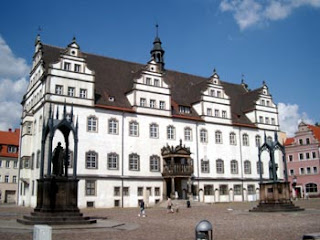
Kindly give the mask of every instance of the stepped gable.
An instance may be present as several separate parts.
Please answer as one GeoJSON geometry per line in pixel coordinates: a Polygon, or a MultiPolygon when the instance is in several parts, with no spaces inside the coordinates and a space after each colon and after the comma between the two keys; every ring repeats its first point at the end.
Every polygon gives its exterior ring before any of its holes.
{"type": "MultiPolygon", "coordinates": [[[[140,76],[145,65],[131,62],[82,52],[83,56],[86,60],[89,68],[95,72],[95,103],[98,105],[105,105],[124,109],[131,110],[131,106],[125,94],[132,90],[133,84],[133,80],[140,76]],[[114,97],[116,101],[108,101],[109,97],[114,97]]],[[[192,107],[192,104],[201,101],[201,94],[207,87],[208,78],[193,75],[165,69],[164,76],[165,81],[170,85],[171,91],[173,111],[173,115],[185,115],[193,117],[196,120],[201,120],[200,116],[193,110],[190,114],[183,114],[179,113],[178,106],[180,105],[192,107]]],[[[255,127],[255,124],[250,121],[245,115],[246,112],[253,110],[255,106],[255,102],[259,97],[261,88],[251,91],[244,88],[241,84],[237,84],[220,81],[227,95],[230,96],[232,112],[232,123],[238,125],[244,125],[250,127],[255,127]]],[[[58,61],[65,49],[43,44],[41,49],[43,53],[44,66],[47,72],[50,64],[58,61]]]]}

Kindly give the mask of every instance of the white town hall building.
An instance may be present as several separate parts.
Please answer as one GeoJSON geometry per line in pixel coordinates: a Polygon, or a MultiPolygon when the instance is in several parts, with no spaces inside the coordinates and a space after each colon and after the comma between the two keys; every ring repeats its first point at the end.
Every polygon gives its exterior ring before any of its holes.
{"type": "MultiPolygon", "coordinates": [[[[261,169],[258,163],[258,146],[263,143],[265,133],[269,141],[279,129],[277,108],[265,83],[258,89],[250,90],[244,82],[237,84],[222,81],[216,71],[207,78],[169,70],[164,67],[164,53],[159,36],[155,38],[151,52],[151,60],[145,64],[140,64],[82,52],[75,38],[65,49],[43,44],[38,36],[36,40],[29,86],[22,102],[23,108],[22,115],[18,205],[35,207],[37,200],[37,181],[40,171],[42,132],[43,126],[49,117],[50,107],[55,117],[62,118],[65,105],[68,118],[78,125],[77,175],[80,180],[78,188],[78,204],[79,208],[90,207],[136,207],[141,199],[145,200],[147,205],[153,205],[169,197],[207,202],[249,201],[258,199],[259,181],[259,170],[263,171],[263,179],[269,179],[269,158],[267,153],[263,154],[261,169]]],[[[73,161],[73,135],[70,136],[69,174],[72,175],[73,161]]],[[[52,149],[47,145],[44,151],[52,151],[58,142],[64,143],[62,134],[58,133],[54,136],[52,149]]],[[[280,154],[277,154],[278,176],[283,179],[283,166],[280,154]]]]}

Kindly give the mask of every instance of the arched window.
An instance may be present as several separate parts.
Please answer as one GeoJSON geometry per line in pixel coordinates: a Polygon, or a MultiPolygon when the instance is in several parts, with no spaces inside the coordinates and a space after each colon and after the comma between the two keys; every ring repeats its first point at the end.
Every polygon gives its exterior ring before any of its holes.
{"type": "Polygon", "coordinates": [[[263,166],[263,162],[262,161],[260,166],[260,162],[258,160],[257,165],[257,173],[260,174],[260,171],[262,175],[264,172],[263,166]]]}
{"type": "Polygon", "coordinates": [[[317,188],[317,184],[313,183],[310,183],[306,184],[306,193],[317,193],[318,192],[317,188]]]}
{"type": "Polygon", "coordinates": [[[110,119],[108,121],[108,133],[111,134],[118,134],[118,120],[114,118],[110,119]]]}
{"type": "Polygon", "coordinates": [[[171,125],[167,127],[167,139],[173,140],[174,138],[175,140],[175,127],[171,125]]]}
{"type": "Polygon", "coordinates": [[[190,127],[186,127],[184,130],[184,137],[185,141],[192,141],[192,131],[190,127]]]}
{"type": "Polygon", "coordinates": [[[109,153],[107,157],[107,169],[112,170],[118,170],[119,166],[118,165],[118,161],[119,157],[118,154],[114,153],[109,153]]]}
{"type": "Polygon", "coordinates": [[[221,131],[216,131],[215,134],[215,142],[218,144],[222,144],[222,135],[221,131]]]}
{"type": "Polygon", "coordinates": [[[129,124],[129,136],[135,136],[135,137],[139,136],[139,126],[138,122],[134,121],[131,121],[129,124]]]}
{"type": "Polygon", "coordinates": [[[201,172],[204,173],[209,173],[210,171],[209,165],[209,161],[208,159],[204,160],[202,158],[201,163],[201,172]]]}
{"type": "Polygon", "coordinates": [[[218,159],[217,161],[216,159],[216,172],[219,173],[224,173],[224,163],[222,159],[218,159]]]}
{"type": "Polygon", "coordinates": [[[230,165],[231,169],[231,174],[238,174],[238,162],[236,160],[232,160],[231,163],[231,167],[230,165]]]}
{"type": "Polygon", "coordinates": [[[249,160],[245,160],[244,163],[244,173],[247,174],[251,174],[251,162],[249,160]]]}
{"type": "Polygon", "coordinates": [[[201,129],[200,132],[200,142],[205,143],[208,141],[208,134],[206,129],[201,129]]]}
{"type": "Polygon", "coordinates": [[[230,144],[231,145],[236,145],[236,134],[233,132],[231,132],[229,136],[230,144]]]}
{"type": "Polygon", "coordinates": [[[244,133],[246,134],[243,134],[243,146],[249,146],[249,138],[248,134],[244,133]]]}
{"type": "Polygon", "coordinates": [[[158,138],[159,134],[158,133],[159,128],[158,130],[158,125],[156,123],[152,123],[151,125],[150,123],[150,138],[158,138]]]}
{"type": "Polygon", "coordinates": [[[86,153],[86,168],[91,169],[97,169],[98,167],[98,155],[97,153],[93,151],[90,151],[86,153]]]}
{"type": "Polygon", "coordinates": [[[138,154],[134,153],[133,153],[129,155],[129,170],[135,171],[139,171],[140,169],[140,158],[138,154]]]}
{"type": "Polygon", "coordinates": [[[255,138],[256,147],[260,147],[261,145],[261,137],[258,135],[256,135],[255,138]]]}
{"type": "Polygon", "coordinates": [[[159,172],[160,170],[160,157],[156,155],[152,155],[151,157],[150,155],[150,171],[155,172],[159,172]]]}

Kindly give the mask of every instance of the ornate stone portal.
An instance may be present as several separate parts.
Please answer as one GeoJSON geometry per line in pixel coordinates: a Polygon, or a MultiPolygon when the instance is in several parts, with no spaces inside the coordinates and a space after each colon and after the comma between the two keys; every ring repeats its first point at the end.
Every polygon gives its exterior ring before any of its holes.
{"type": "Polygon", "coordinates": [[[17,219],[18,222],[31,225],[36,224],[47,224],[51,225],[56,224],[82,224],[95,223],[96,221],[82,216],[82,214],[77,206],[78,198],[77,200],[78,193],[77,164],[78,129],[78,122],[74,126],[73,119],[73,107],[71,111],[71,116],[67,119],[66,109],[66,105],[64,105],[63,119],[59,120],[59,113],[57,108],[56,119],[54,119],[52,110],[50,104],[49,117],[46,123],[43,123],[41,152],[40,175],[40,179],[37,180],[37,206],[31,214],[30,216],[24,216],[23,219],[17,219]],[[73,171],[73,176],[68,176],[69,155],[69,136],[72,131],[74,140],[73,171]],[[65,149],[62,148],[60,141],[53,152],[52,151],[53,140],[56,130],[60,130],[64,137],[65,143],[65,149]],[[48,138],[48,143],[47,158],[45,158],[46,142],[48,138]],[[46,165],[46,176],[44,173],[45,167],[46,165]]]}
{"type": "Polygon", "coordinates": [[[260,201],[257,207],[253,208],[250,212],[267,212],[290,211],[301,211],[305,209],[297,207],[293,204],[290,198],[290,188],[288,180],[287,167],[286,161],[285,150],[283,146],[279,143],[277,134],[275,131],[275,139],[273,142],[267,141],[266,134],[264,138],[264,143],[259,149],[259,155],[258,153],[259,161],[259,166],[261,166],[261,153],[266,150],[269,152],[270,159],[269,166],[269,182],[263,182],[262,172],[260,169],[260,201]],[[277,172],[278,166],[275,162],[274,154],[276,150],[280,150],[283,155],[284,172],[285,180],[284,182],[279,181],[277,176],[277,172]]]}

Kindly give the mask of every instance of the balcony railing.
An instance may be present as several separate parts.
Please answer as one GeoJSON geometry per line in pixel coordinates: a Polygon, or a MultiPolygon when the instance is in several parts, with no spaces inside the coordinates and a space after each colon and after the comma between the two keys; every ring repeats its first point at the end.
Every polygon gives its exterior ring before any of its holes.
{"type": "Polygon", "coordinates": [[[168,165],[163,167],[163,170],[162,175],[165,176],[178,176],[176,175],[190,176],[193,172],[193,165],[185,165],[179,164],[175,164],[173,165],[168,165]]]}

